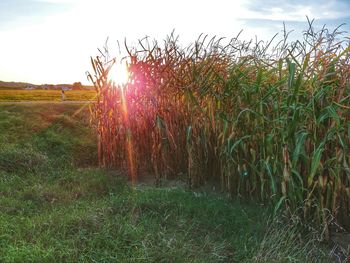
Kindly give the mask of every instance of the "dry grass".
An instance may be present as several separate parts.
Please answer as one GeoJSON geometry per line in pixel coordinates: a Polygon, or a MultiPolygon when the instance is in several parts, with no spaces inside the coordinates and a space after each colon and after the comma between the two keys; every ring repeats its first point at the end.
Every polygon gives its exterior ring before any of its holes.
{"type": "MultiPolygon", "coordinates": [[[[0,90],[0,102],[3,101],[61,101],[61,90],[0,90]]],[[[66,101],[75,101],[94,100],[95,96],[95,92],[91,90],[74,90],[70,91],[65,91],[66,101]]]]}

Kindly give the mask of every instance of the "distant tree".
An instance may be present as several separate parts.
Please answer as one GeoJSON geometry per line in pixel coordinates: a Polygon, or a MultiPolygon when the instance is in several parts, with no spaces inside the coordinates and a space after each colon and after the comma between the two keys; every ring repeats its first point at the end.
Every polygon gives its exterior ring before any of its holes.
{"type": "Polygon", "coordinates": [[[80,82],[74,82],[72,86],[72,88],[76,90],[77,89],[82,89],[83,87],[82,83],[80,82]]]}

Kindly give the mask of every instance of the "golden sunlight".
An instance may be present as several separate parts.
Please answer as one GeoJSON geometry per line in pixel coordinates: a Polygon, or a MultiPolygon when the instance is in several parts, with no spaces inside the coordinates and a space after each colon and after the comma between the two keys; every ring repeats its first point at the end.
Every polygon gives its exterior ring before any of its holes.
{"type": "Polygon", "coordinates": [[[126,63],[115,63],[111,69],[108,77],[116,86],[121,86],[125,85],[128,81],[129,77],[129,74],[126,63]]]}

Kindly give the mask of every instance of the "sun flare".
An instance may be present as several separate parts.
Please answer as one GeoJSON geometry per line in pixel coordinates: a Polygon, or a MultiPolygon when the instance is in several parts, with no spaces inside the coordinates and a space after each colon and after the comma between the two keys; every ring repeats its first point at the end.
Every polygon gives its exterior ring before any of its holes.
{"type": "Polygon", "coordinates": [[[128,71],[126,63],[115,63],[111,69],[111,70],[109,73],[109,80],[110,80],[117,86],[122,86],[126,84],[128,82],[129,78],[129,71],[128,71]]]}

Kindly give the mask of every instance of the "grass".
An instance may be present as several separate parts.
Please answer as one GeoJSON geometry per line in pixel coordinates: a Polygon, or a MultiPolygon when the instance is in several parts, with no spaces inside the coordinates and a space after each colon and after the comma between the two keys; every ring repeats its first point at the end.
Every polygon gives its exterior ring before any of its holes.
{"type": "MultiPolygon", "coordinates": [[[[18,90],[12,89],[10,90],[0,90],[0,102],[4,102],[11,101],[9,102],[26,101],[61,101],[61,90],[18,90]]],[[[73,90],[69,91],[65,91],[65,101],[76,101],[95,100],[95,92],[92,90],[73,90]]]]}
{"type": "Polygon", "coordinates": [[[315,249],[303,241],[296,235],[283,235],[288,231],[271,222],[271,211],[269,207],[250,202],[234,201],[218,193],[207,193],[199,190],[191,191],[186,188],[176,185],[170,188],[158,188],[139,185],[132,187],[121,172],[97,169],[96,137],[89,125],[88,109],[80,111],[78,105],[42,104],[38,105],[0,105],[0,262],[328,262],[321,249],[315,249]]]}

